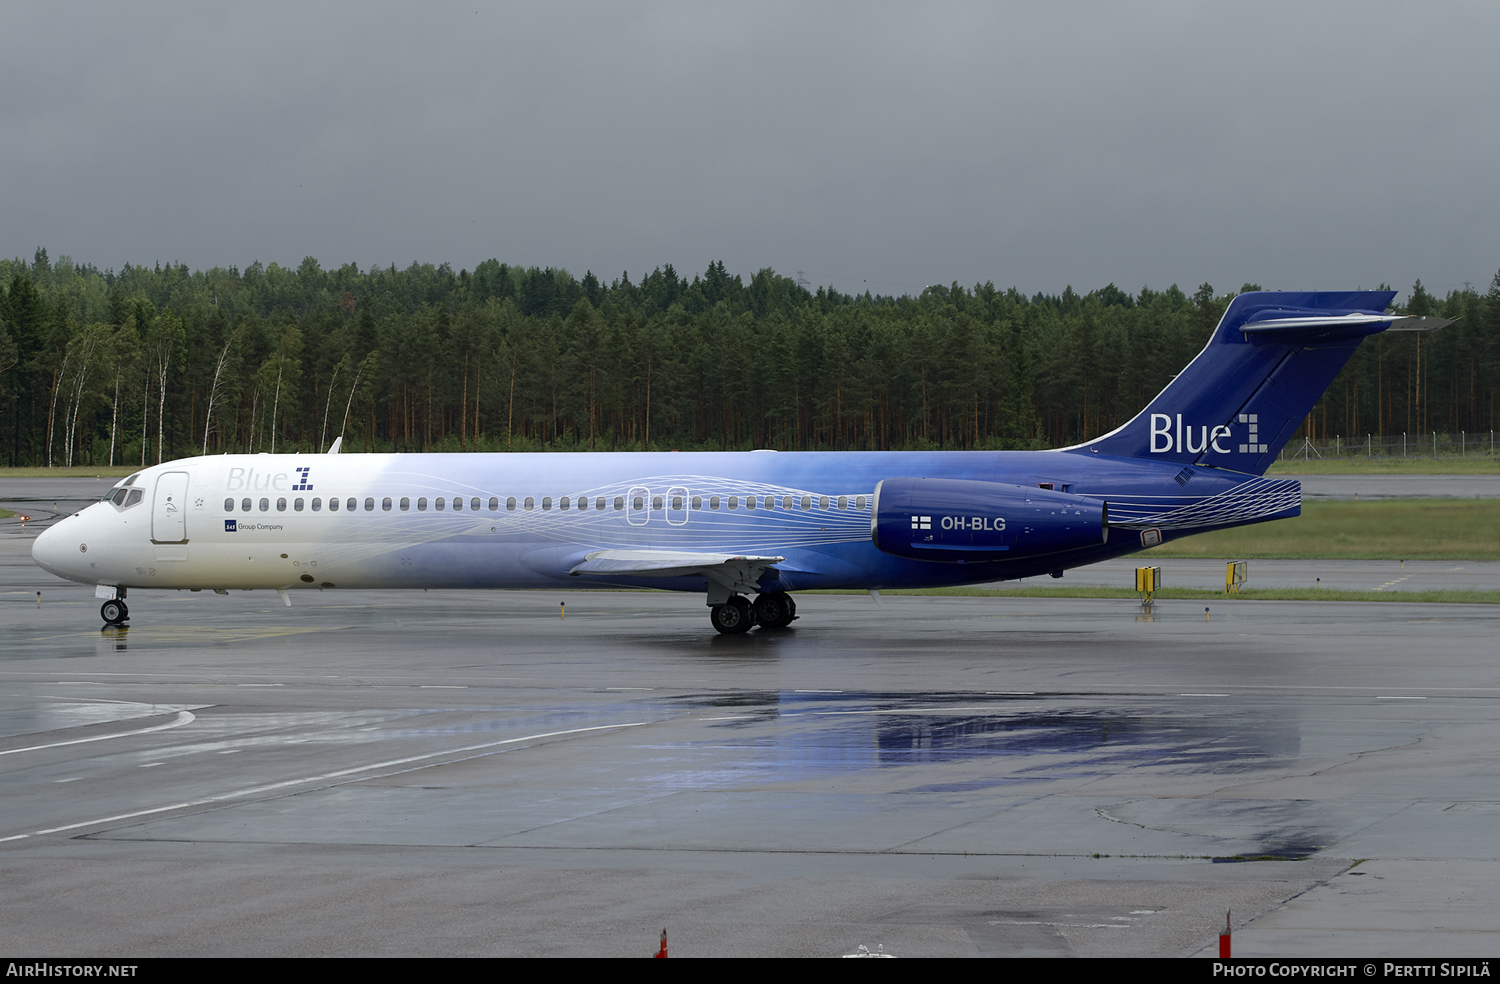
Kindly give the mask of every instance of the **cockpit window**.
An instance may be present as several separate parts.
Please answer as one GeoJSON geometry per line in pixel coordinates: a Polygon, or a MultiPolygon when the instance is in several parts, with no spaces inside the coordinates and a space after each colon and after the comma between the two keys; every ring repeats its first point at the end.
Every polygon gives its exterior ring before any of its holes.
{"type": "Polygon", "coordinates": [[[141,473],[136,473],[131,475],[121,483],[122,487],[129,487],[133,485],[141,473]]]}
{"type": "Polygon", "coordinates": [[[118,508],[128,508],[141,502],[143,497],[143,489],[132,489],[122,486],[113,490],[105,496],[103,501],[110,502],[118,508]]]}

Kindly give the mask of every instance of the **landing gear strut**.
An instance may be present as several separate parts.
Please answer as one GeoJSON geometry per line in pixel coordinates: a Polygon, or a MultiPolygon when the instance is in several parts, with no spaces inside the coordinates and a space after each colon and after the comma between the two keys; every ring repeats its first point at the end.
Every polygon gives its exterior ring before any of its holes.
{"type": "Polygon", "coordinates": [[[129,617],[128,608],[123,600],[110,600],[103,603],[100,610],[101,617],[106,624],[117,626],[122,625],[129,617]]]}

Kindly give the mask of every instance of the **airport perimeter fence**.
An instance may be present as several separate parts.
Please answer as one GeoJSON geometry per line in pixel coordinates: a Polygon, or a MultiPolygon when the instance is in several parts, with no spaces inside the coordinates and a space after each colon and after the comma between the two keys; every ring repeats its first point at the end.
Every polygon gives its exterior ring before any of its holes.
{"type": "Polygon", "coordinates": [[[1496,430],[1474,432],[1378,435],[1367,434],[1353,439],[1338,435],[1327,441],[1304,441],[1289,443],[1278,457],[1284,461],[1308,459],[1313,460],[1338,458],[1467,457],[1495,458],[1497,453],[1496,430]]]}

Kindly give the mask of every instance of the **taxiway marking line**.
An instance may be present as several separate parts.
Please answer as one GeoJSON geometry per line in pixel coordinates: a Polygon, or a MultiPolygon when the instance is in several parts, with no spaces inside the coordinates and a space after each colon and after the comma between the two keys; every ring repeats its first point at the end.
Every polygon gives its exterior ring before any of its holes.
{"type": "Polygon", "coordinates": [[[408,764],[419,761],[541,739],[644,726],[651,722],[634,722],[621,724],[569,729],[489,742],[364,765],[322,774],[281,781],[149,809],[39,830],[0,838],[0,843],[109,823],[257,795],[302,784],[332,780],[359,773],[408,764]]]}
{"type": "Polygon", "coordinates": [[[174,720],[163,724],[129,731],[44,744],[0,751],[0,755],[5,755],[53,748],[168,730],[188,724],[195,720],[195,716],[189,711],[180,711],[174,720]]]}

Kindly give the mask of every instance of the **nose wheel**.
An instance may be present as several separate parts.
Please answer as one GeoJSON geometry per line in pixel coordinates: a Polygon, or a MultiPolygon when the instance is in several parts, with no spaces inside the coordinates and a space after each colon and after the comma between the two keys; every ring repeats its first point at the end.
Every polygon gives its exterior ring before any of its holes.
{"type": "Polygon", "coordinates": [[[123,624],[129,617],[128,609],[125,603],[119,600],[111,600],[103,603],[100,610],[101,617],[106,624],[118,626],[123,624]]]}

